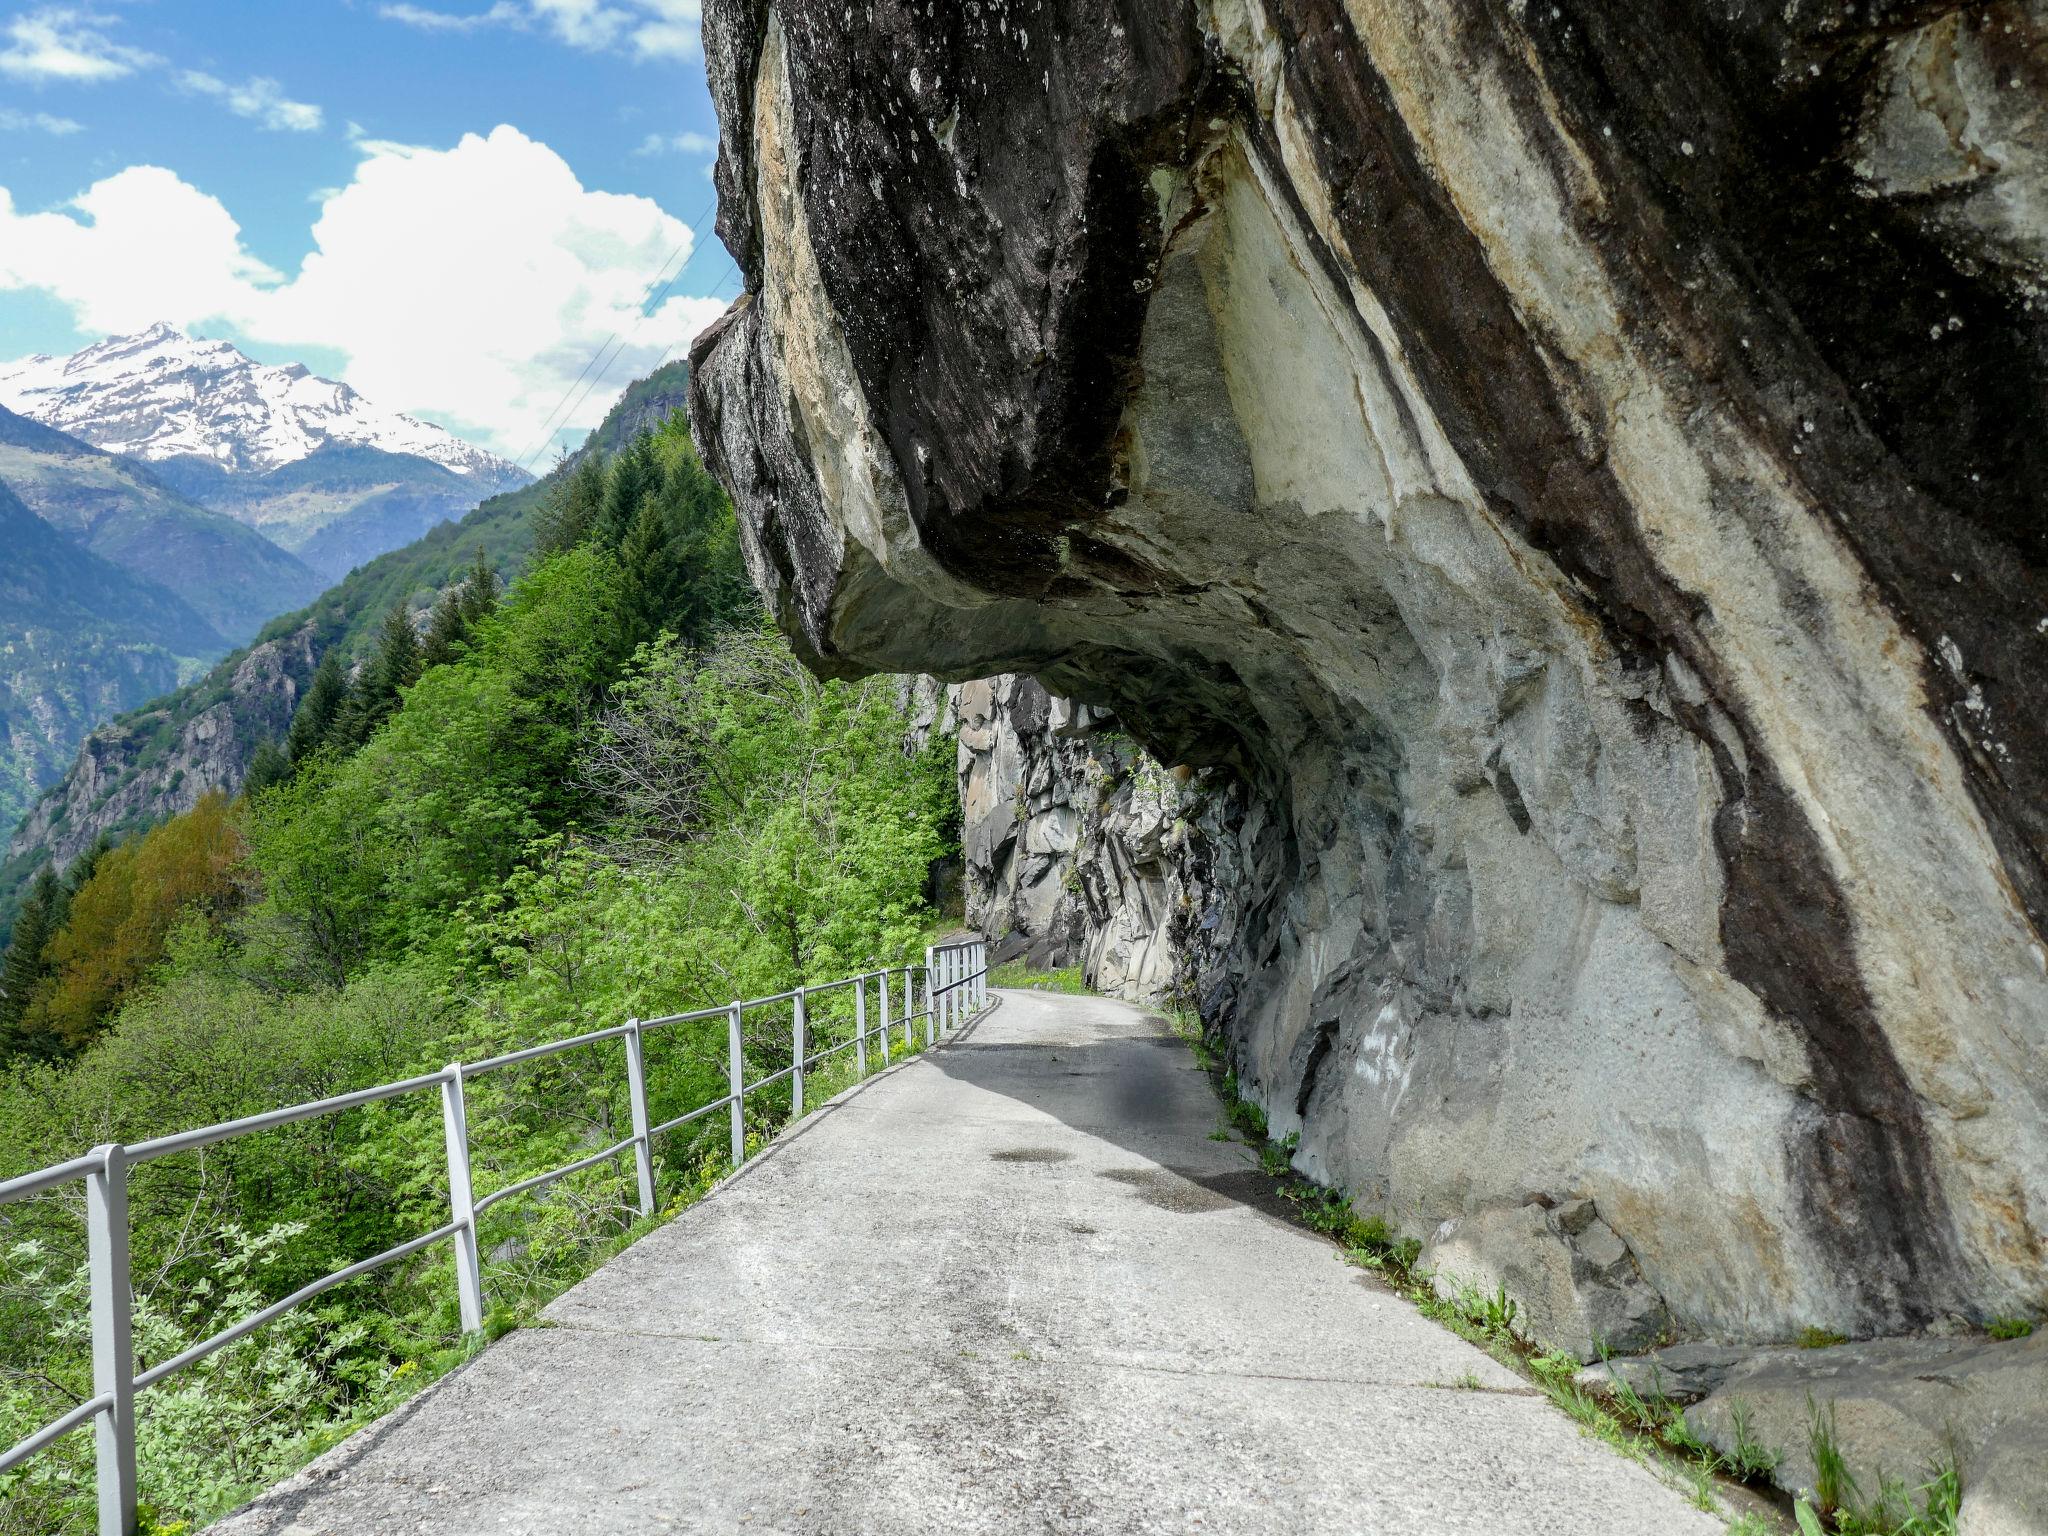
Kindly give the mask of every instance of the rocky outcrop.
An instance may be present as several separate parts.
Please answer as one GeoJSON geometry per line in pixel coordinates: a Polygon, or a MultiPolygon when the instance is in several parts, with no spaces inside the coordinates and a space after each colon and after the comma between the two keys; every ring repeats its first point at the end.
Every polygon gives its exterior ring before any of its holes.
{"type": "Polygon", "coordinates": [[[314,670],[314,625],[310,622],[295,632],[263,643],[218,669],[196,693],[184,693],[104,725],[86,737],[65,776],[33,806],[9,842],[8,861],[18,866],[52,860],[61,868],[104,833],[118,836],[187,810],[208,792],[238,793],[258,746],[283,739],[300,693],[314,670]]]}
{"type": "MultiPolygon", "coordinates": [[[[1301,1166],[1416,1238],[1544,1200],[1590,1205],[1680,1336],[1772,1340],[1814,1325],[1860,1336],[2048,1307],[2048,600],[2038,513],[2048,484],[2048,314],[2040,171],[2048,81],[2038,5],[1798,7],[1243,0],[853,7],[804,0],[712,0],[704,35],[721,120],[720,232],[745,269],[748,292],[693,350],[696,437],[738,500],[751,568],[802,653],[823,672],[1025,673],[1117,726],[1201,792],[1160,875],[1174,968],[1301,1166]]],[[[1049,780],[983,856],[1008,901],[1061,916],[1044,859],[1086,806],[1049,780]]]]}

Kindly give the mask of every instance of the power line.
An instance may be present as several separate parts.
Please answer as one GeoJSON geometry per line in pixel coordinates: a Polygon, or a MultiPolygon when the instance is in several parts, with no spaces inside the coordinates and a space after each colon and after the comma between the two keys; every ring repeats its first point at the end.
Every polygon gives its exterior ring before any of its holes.
{"type": "Polygon", "coordinates": [[[597,388],[644,321],[656,282],[662,284],[651,300],[656,308],[672,287],[694,263],[705,247],[701,234],[709,217],[716,211],[715,195],[688,226],[690,238],[670,252],[636,304],[636,317],[623,342],[616,330],[597,348],[546,419],[540,440],[519,462],[523,468],[541,452],[597,388]],[[615,342],[619,344],[610,359],[571,406],[570,399],[615,342]],[[662,282],[662,275],[687,245],[691,253],[674,274],[662,282]]]}
{"type": "MultiPolygon", "coordinates": [[[[540,440],[519,462],[522,467],[546,446],[557,427],[557,415],[562,412],[571,395],[589,373],[597,360],[619,335],[615,330],[587,360],[576,379],[566,389],[545,420],[540,440]]],[[[642,303],[644,305],[646,295],[685,247],[686,242],[679,242],[664,261],[656,275],[643,290],[642,303]]]]}
{"type": "MultiPolygon", "coordinates": [[[[574,415],[597,389],[602,387],[611,368],[616,364],[647,317],[648,302],[643,300],[639,313],[625,339],[591,381],[565,418],[565,422],[574,415]]],[[[657,310],[667,294],[688,270],[705,247],[700,245],[693,249],[691,256],[662,287],[652,300],[652,307],[657,310]]],[[[674,348],[672,344],[664,351],[663,361],[674,348]]]]}

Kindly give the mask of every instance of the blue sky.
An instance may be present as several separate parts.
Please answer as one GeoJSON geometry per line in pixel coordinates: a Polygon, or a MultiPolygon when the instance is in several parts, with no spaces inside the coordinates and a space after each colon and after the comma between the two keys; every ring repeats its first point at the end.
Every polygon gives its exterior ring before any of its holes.
{"type": "Polygon", "coordinates": [[[680,349],[738,287],[732,264],[709,230],[715,131],[696,31],[697,0],[112,0],[51,4],[0,0],[0,359],[66,351],[158,319],[235,342],[265,361],[300,361],[353,384],[379,403],[427,416],[511,456],[581,437],[627,380],[680,349]],[[574,376],[609,337],[623,333],[610,377],[551,435],[546,430],[574,376]],[[645,300],[680,268],[657,307],[645,300]]]}

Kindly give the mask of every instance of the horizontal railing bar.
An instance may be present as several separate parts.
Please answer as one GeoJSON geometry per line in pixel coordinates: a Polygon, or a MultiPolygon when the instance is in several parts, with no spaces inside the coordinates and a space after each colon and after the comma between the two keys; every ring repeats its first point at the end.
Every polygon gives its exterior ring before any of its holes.
{"type": "Polygon", "coordinates": [[[605,1160],[629,1148],[634,1144],[636,1137],[631,1136],[603,1150],[564,1166],[526,1179],[476,1200],[473,1207],[474,1213],[479,1216],[496,1203],[544,1185],[605,1160]]]}
{"type": "Polygon", "coordinates": [[[38,1194],[61,1185],[90,1175],[101,1167],[103,1159],[92,1154],[85,1154],[57,1165],[0,1183],[0,1205],[38,1194]]]}
{"type": "Polygon", "coordinates": [[[252,1332],[290,1310],[347,1281],[405,1257],[457,1232],[458,1224],[450,1223],[311,1283],[265,1309],[135,1377],[135,1390],[143,1390],[252,1332]]]}
{"type": "Polygon", "coordinates": [[[112,1394],[103,1394],[79,1405],[60,1418],[47,1425],[5,1452],[0,1452],[0,1474],[8,1471],[66,1434],[90,1421],[96,1415],[112,1406],[112,1394]]]}
{"type": "Polygon", "coordinates": [[[250,1116],[234,1121],[158,1138],[128,1148],[125,1154],[130,1165],[205,1146],[243,1134],[248,1134],[437,1086],[444,1078],[440,1072],[335,1096],[306,1104],[250,1116]]]}
{"type": "Polygon", "coordinates": [[[699,1107],[650,1129],[649,1134],[650,1138],[674,1129],[704,1116],[716,1110],[729,1107],[733,1101],[733,1095],[728,1095],[699,1107]]]}
{"type": "Polygon", "coordinates": [[[795,1068],[784,1068],[759,1080],[747,1082],[744,1086],[743,1093],[749,1093],[759,1088],[768,1086],[791,1075],[795,1068]]]}
{"type": "Polygon", "coordinates": [[[620,1025],[530,1047],[461,1066],[461,1075],[465,1079],[525,1061],[622,1036],[630,1032],[629,1026],[620,1025]]]}
{"type": "Polygon", "coordinates": [[[642,1029],[723,1017],[730,1011],[731,1003],[706,1008],[641,1020],[642,1029]]]}
{"type": "Polygon", "coordinates": [[[932,946],[932,953],[966,950],[973,950],[981,941],[957,941],[932,946]]]}

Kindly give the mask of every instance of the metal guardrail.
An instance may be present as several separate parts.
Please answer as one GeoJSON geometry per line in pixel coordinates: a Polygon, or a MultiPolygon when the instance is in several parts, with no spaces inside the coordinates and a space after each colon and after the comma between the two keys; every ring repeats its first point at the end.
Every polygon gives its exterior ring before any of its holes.
{"type": "Polygon", "coordinates": [[[792,1121],[804,1115],[804,1070],[850,1047],[857,1052],[857,1073],[865,1077],[871,1040],[889,1064],[891,1028],[901,1026],[904,1051],[913,1046],[912,1024],[922,1018],[926,1047],[982,1009],[988,998],[986,942],[979,938],[927,948],[924,965],[890,967],[788,992],[596,1030],[396,1082],[137,1143],[101,1145],[86,1155],[0,1183],[0,1206],[77,1181],[85,1182],[94,1395],[0,1455],[2,1474],[88,1422],[94,1423],[100,1536],[134,1536],[137,1508],[135,1405],[136,1395],[340,1284],[452,1238],[461,1323],[466,1334],[481,1331],[485,1317],[477,1220],[491,1207],[630,1150],[634,1151],[640,1215],[654,1214],[653,1138],[729,1107],[732,1167],[745,1163],[744,1095],[789,1078],[792,1121]],[[127,1183],[129,1169],[176,1153],[436,1087],[441,1091],[450,1190],[450,1222],[320,1279],[138,1375],[134,1367],[127,1183]],[[465,1081],[508,1066],[615,1039],[624,1041],[633,1134],[608,1148],[475,1198],[463,1089],[465,1081]],[[648,1124],[644,1045],[647,1031],[724,1015],[728,1022],[728,1093],[659,1125],[648,1124]],[[792,1002],[792,1065],[750,1083],[745,1081],[741,1030],[746,1010],[792,1002]],[[854,987],[855,1036],[807,1056],[809,999],[845,987],[854,987]],[[879,1019],[869,1028],[866,995],[870,981],[878,985],[879,1019]],[[890,1019],[891,977],[899,978],[900,1017],[890,1019]],[[923,972],[925,1007],[912,1012],[917,972],[923,972]]]}

